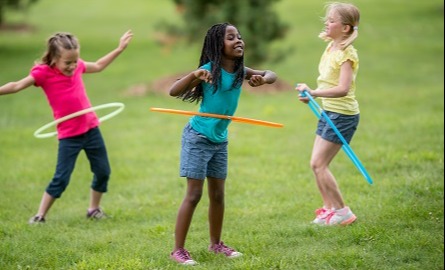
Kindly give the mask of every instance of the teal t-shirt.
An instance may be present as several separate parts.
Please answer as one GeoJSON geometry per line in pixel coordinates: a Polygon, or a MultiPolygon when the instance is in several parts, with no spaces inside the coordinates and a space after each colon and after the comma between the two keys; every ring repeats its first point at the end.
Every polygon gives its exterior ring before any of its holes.
{"type": "MultiPolygon", "coordinates": [[[[203,98],[201,101],[199,112],[205,113],[209,113],[233,116],[237,108],[241,90],[241,85],[236,88],[232,88],[235,77],[235,73],[230,73],[222,69],[221,74],[221,81],[215,94],[214,92],[214,87],[210,84],[202,82],[203,88],[203,98]]],[[[190,124],[194,130],[208,138],[211,142],[219,143],[227,141],[228,133],[227,128],[231,121],[231,120],[212,118],[199,116],[195,116],[190,119],[190,124]]],[[[211,71],[211,63],[208,63],[199,68],[211,71]]]]}

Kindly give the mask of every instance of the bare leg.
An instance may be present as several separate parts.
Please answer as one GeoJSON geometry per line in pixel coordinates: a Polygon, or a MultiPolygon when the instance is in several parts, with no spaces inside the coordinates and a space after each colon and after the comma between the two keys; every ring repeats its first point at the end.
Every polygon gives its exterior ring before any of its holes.
{"type": "Polygon", "coordinates": [[[174,252],[180,248],[184,248],[187,234],[191,223],[194,212],[202,196],[202,192],[204,181],[202,180],[191,179],[187,178],[187,192],[185,197],[179,209],[176,222],[175,231],[175,245],[174,252]]]}
{"type": "Polygon", "coordinates": [[[211,245],[215,244],[219,244],[221,240],[221,235],[223,224],[225,205],[224,199],[225,189],[225,181],[222,179],[208,178],[208,188],[209,200],[210,202],[208,216],[209,214],[210,239],[210,243],[211,245]]]}
{"type": "Polygon", "coordinates": [[[95,191],[96,190],[91,189],[90,194],[90,202],[89,206],[88,211],[91,211],[99,208],[100,207],[100,203],[103,193],[95,191]]]}
{"type": "Polygon", "coordinates": [[[56,198],[53,197],[46,192],[45,191],[42,197],[40,205],[38,210],[38,214],[37,215],[43,218],[44,218],[51,207],[56,199],[56,198]]]}
{"type": "Polygon", "coordinates": [[[330,142],[323,139],[317,135],[314,144],[311,160],[311,166],[315,176],[317,184],[323,200],[325,206],[329,209],[331,208],[340,209],[344,207],[344,202],[336,181],[335,178],[329,169],[329,165],[341,148],[341,145],[330,142]]]}

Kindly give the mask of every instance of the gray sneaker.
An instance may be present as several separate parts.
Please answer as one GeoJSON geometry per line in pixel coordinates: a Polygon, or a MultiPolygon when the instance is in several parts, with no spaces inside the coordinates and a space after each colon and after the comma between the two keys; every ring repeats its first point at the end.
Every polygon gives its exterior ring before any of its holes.
{"type": "Polygon", "coordinates": [[[89,219],[103,219],[107,217],[107,216],[103,211],[102,209],[98,208],[95,209],[90,211],[87,211],[87,213],[86,217],[89,219]]]}
{"type": "Polygon", "coordinates": [[[41,224],[45,223],[45,218],[41,216],[37,215],[33,216],[28,222],[30,224],[41,224]]]}

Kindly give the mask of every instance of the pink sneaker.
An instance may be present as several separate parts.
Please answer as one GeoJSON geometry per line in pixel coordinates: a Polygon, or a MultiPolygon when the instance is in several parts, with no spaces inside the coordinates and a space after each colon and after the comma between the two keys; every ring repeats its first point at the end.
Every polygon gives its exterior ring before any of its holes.
{"type": "Polygon", "coordinates": [[[170,258],[180,264],[185,265],[195,265],[198,263],[192,259],[189,253],[186,249],[182,248],[180,248],[170,254],[170,258]]]}
{"type": "Polygon", "coordinates": [[[354,214],[350,209],[349,207],[345,206],[344,208],[337,210],[331,212],[331,213],[326,220],[326,225],[344,225],[342,226],[348,225],[353,223],[357,218],[354,214]]]}
{"type": "Polygon", "coordinates": [[[313,224],[322,225],[326,225],[326,221],[329,216],[333,211],[329,209],[322,207],[324,208],[320,208],[315,211],[316,217],[312,222],[313,224]]]}
{"type": "Polygon", "coordinates": [[[223,254],[228,258],[234,258],[239,257],[243,255],[242,253],[238,252],[231,248],[227,246],[221,241],[220,243],[211,245],[209,248],[209,251],[213,252],[216,254],[223,254]]]}

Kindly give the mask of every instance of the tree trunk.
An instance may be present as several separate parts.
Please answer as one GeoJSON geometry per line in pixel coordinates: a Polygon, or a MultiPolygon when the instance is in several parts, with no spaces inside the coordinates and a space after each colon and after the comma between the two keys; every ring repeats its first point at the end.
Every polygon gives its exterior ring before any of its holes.
{"type": "Polygon", "coordinates": [[[0,0],[0,26],[2,26],[4,22],[4,4],[5,4],[3,0],[0,0]]]}

